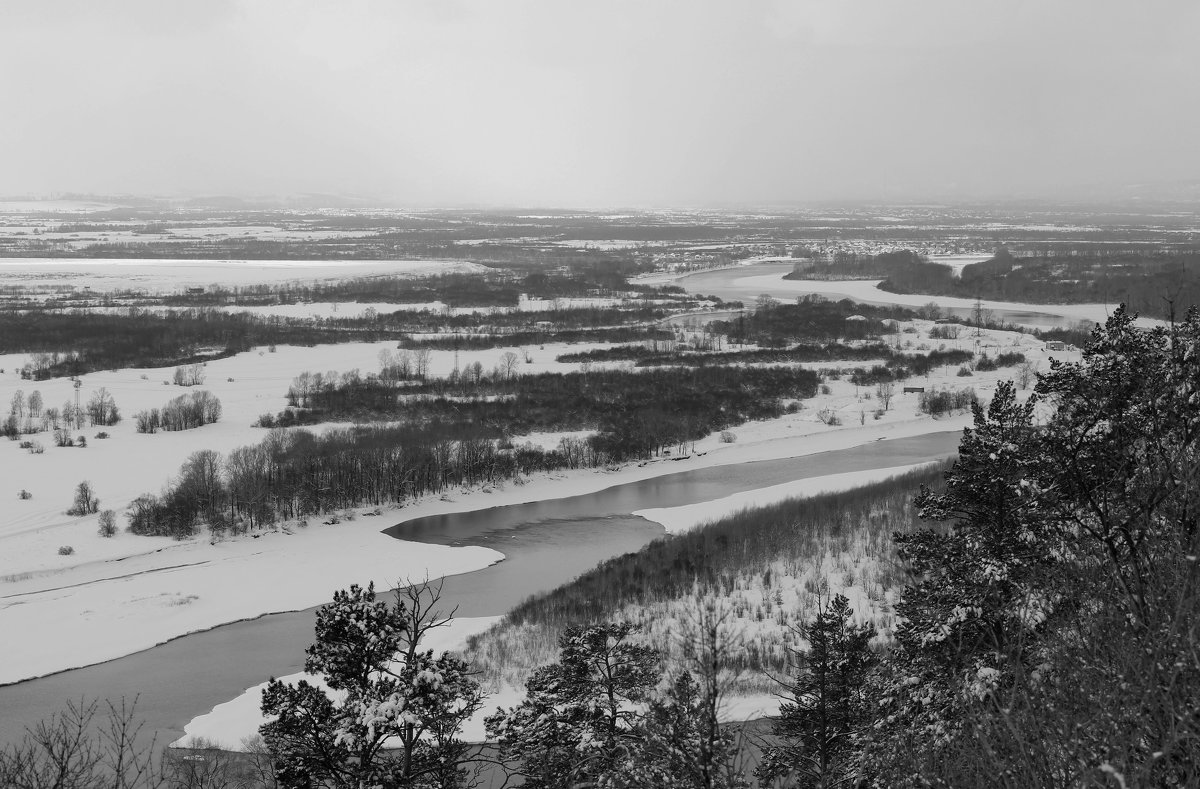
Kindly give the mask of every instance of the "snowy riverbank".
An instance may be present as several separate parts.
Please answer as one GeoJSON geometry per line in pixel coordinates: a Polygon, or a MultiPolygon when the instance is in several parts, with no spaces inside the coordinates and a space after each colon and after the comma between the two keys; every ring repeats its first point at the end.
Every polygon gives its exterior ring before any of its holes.
{"type": "MultiPolygon", "coordinates": [[[[491,550],[409,544],[382,535],[380,530],[401,520],[583,494],[620,484],[696,468],[800,456],[857,446],[876,441],[960,428],[970,422],[967,414],[938,420],[917,413],[915,395],[897,395],[887,412],[874,419],[879,403],[843,377],[829,380],[829,392],[805,402],[801,412],[737,427],[733,444],[711,435],[689,447],[690,453],[610,470],[591,469],[542,475],[487,491],[457,491],[333,526],[311,526],[210,544],[204,536],[183,542],[121,534],[107,540],[96,535],[96,516],[77,518],[64,515],[77,480],[89,479],[106,507],[121,509],[140,493],[157,490],[191,452],[204,448],[222,451],[259,440],[263,433],[247,426],[258,413],[281,408],[288,380],[302,369],[367,368],[384,343],[310,348],[279,348],[277,353],[252,352],[208,363],[209,388],[222,399],[227,412],[220,423],[191,431],[152,435],[136,434],[129,419],[110,429],[109,439],[92,439],[86,449],[47,446],[44,455],[31,455],[11,445],[0,451],[0,468],[13,499],[0,526],[0,628],[11,637],[0,671],[0,684],[120,657],[190,632],[275,611],[304,609],[327,601],[333,589],[374,580],[380,587],[405,576],[420,577],[474,571],[502,557],[491,550]],[[73,626],[45,632],[44,621],[70,622],[73,626]],[[842,425],[825,424],[818,414],[837,413],[842,425]],[[35,496],[19,501],[14,492],[25,487],[35,496]],[[72,545],[74,554],[58,555],[59,545],[72,545]]],[[[84,376],[86,391],[106,385],[127,414],[178,395],[180,388],[160,385],[169,372],[122,370],[84,376]]],[[[985,400],[997,379],[1012,377],[1011,369],[958,378],[954,368],[944,368],[911,383],[932,387],[973,386],[985,400]]],[[[11,371],[0,377],[0,398],[6,401],[17,388],[41,387],[49,404],[70,397],[70,381],[23,382],[11,374],[12,357],[0,360],[11,371]]],[[[981,341],[992,348],[1022,350],[1046,369],[1043,344],[1025,335],[986,332],[981,341]]],[[[549,346],[538,350],[532,369],[560,368],[549,346]]]]}

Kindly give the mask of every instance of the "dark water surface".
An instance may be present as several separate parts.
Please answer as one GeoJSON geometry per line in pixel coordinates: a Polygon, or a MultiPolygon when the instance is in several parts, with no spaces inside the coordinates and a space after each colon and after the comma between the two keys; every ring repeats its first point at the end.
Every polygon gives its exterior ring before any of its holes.
{"type": "MultiPolygon", "coordinates": [[[[556,587],[605,559],[638,549],[663,533],[661,527],[628,513],[645,508],[684,505],[807,477],[938,460],[956,451],[958,430],[910,438],[877,441],[865,446],[790,459],[765,461],[686,471],[687,460],[679,462],[680,473],[621,485],[586,495],[413,520],[387,529],[386,533],[408,540],[453,545],[481,545],[501,551],[508,558],[484,570],[446,578],[442,596],[448,606],[458,605],[458,616],[499,615],[530,595],[556,587]]],[[[189,635],[145,651],[105,663],[0,688],[0,744],[18,739],[23,730],[74,698],[139,698],[138,713],[146,722],[144,739],[154,734],[161,745],[182,736],[182,727],[190,720],[272,676],[286,675],[302,670],[304,650],[312,640],[314,608],[298,612],[274,614],[189,635]]]]}

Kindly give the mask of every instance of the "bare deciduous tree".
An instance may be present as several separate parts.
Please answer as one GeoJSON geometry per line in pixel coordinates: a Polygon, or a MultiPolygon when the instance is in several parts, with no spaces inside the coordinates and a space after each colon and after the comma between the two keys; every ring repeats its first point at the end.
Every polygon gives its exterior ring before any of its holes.
{"type": "Polygon", "coordinates": [[[876,387],[876,395],[885,411],[889,410],[891,402],[894,396],[895,390],[895,384],[890,381],[885,382],[879,382],[876,387]]]}

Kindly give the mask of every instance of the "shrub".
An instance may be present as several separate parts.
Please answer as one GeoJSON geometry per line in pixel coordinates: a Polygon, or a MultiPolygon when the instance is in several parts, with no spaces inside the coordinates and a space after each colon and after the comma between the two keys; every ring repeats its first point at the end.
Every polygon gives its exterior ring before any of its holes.
{"type": "Polygon", "coordinates": [[[105,439],[109,438],[109,434],[104,431],[99,431],[95,436],[96,439],[105,439]]]}
{"type": "Polygon", "coordinates": [[[819,420],[826,425],[833,426],[841,425],[842,421],[837,413],[831,409],[826,408],[818,411],[817,415],[819,420]]]}
{"type": "Polygon", "coordinates": [[[18,494],[18,498],[22,500],[27,500],[32,498],[32,494],[23,488],[18,494]]]}
{"type": "MultiPolygon", "coordinates": [[[[972,377],[973,375],[972,371],[966,367],[960,367],[957,373],[957,377],[972,377]]],[[[980,367],[981,370],[985,368],[980,367]]]]}
{"type": "Polygon", "coordinates": [[[826,395],[831,395],[832,391],[831,387],[827,384],[821,384],[819,389],[821,394],[826,395]]]}
{"type": "Polygon", "coordinates": [[[1023,363],[1026,359],[1023,353],[1017,352],[1006,352],[998,355],[995,361],[997,367],[1003,367],[1014,366],[1023,363]]]}
{"type": "Polygon", "coordinates": [[[75,552],[72,546],[66,545],[59,547],[57,551],[59,555],[67,556],[68,555],[73,555],[75,552]]]}
{"type": "Polygon", "coordinates": [[[958,339],[962,330],[962,326],[957,324],[943,324],[932,327],[929,335],[931,339],[958,339]]]}
{"type": "Polygon", "coordinates": [[[80,448],[87,448],[87,440],[85,436],[79,435],[75,441],[75,445],[80,448]]]}
{"type": "Polygon", "coordinates": [[[109,538],[115,535],[116,531],[115,518],[115,511],[108,509],[101,512],[99,518],[99,525],[98,532],[101,537],[109,538]]]}
{"type": "Polygon", "coordinates": [[[732,432],[727,430],[721,432],[719,437],[721,443],[734,443],[738,437],[732,432]]]}
{"type": "Polygon", "coordinates": [[[919,411],[936,417],[941,415],[965,410],[978,400],[972,387],[960,390],[935,390],[919,394],[919,411]]]}

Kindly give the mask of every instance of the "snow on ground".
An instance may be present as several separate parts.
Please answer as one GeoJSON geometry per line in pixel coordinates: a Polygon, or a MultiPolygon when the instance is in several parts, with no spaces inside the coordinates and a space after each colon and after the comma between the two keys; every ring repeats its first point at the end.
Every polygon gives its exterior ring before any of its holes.
{"type": "MultiPolygon", "coordinates": [[[[814,294],[825,296],[829,299],[846,299],[866,303],[890,303],[907,307],[921,307],[933,301],[943,308],[974,309],[977,300],[948,296],[933,296],[922,294],[899,294],[877,289],[883,279],[781,279],[773,274],[740,278],[735,284],[779,296],[792,297],[814,294]]],[[[1069,320],[1081,321],[1089,320],[1102,325],[1117,305],[1034,305],[1013,301],[996,301],[982,300],[982,306],[985,311],[1058,315],[1069,320]]],[[[1152,326],[1163,322],[1149,318],[1138,318],[1138,325],[1152,326]]],[[[1014,322],[1023,325],[1019,319],[1014,322]]]]}
{"type": "Polygon", "coordinates": [[[935,255],[928,256],[930,261],[936,263],[949,267],[953,272],[955,276],[961,276],[962,269],[969,265],[979,263],[991,259],[994,255],[979,253],[972,254],[957,254],[935,255]]]}
{"type": "MultiPolygon", "coordinates": [[[[944,308],[974,309],[977,301],[970,299],[922,294],[898,294],[879,290],[877,286],[881,280],[792,280],[782,278],[792,270],[789,264],[765,264],[756,260],[753,273],[741,270],[751,262],[745,261],[740,265],[698,272],[692,271],[675,273],[659,272],[635,279],[642,284],[680,284],[689,289],[707,293],[721,293],[724,298],[738,298],[750,305],[761,294],[768,294],[779,300],[791,300],[803,295],[816,294],[835,300],[848,299],[867,304],[893,304],[911,307],[919,307],[932,302],[944,308]],[[687,280],[687,276],[709,277],[715,273],[721,275],[722,283],[707,281],[693,289],[687,280]]],[[[1103,323],[1117,305],[1093,304],[1038,304],[982,300],[981,306],[1019,325],[1041,327],[1040,323],[1022,321],[1020,314],[1060,316],[1070,321],[1088,321],[1103,323]],[[1012,312],[1016,317],[1003,315],[1012,312]]],[[[1162,325],[1161,321],[1140,317],[1137,325],[1146,326],[1162,325]]]]}
{"type": "Polygon", "coordinates": [[[718,499],[668,508],[652,508],[635,511],[633,514],[662,525],[669,534],[678,534],[708,523],[725,518],[746,510],[772,505],[790,498],[810,497],[826,493],[839,492],[885,480],[917,469],[920,463],[887,468],[851,472],[798,480],[754,490],[742,492],[718,499]]]}
{"type": "MultiPolygon", "coordinates": [[[[199,744],[235,751],[243,750],[247,740],[258,734],[258,729],[267,719],[261,712],[262,693],[268,685],[264,682],[249,688],[236,697],[191,720],[184,726],[184,735],[168,747],[193,747],[199,744]]],[[[484,632],[503,617],[477,617],[452,620],[449,626],[431,633],[425,644],[437,654],[443,651],[455,651],[462,648],[470,636],[484,632]]],[[[483,707],[463,726],[460,736],[466,742],[484,742],[486,738],[484,719],[495,712],[498,707],[510,708],[519,704],[525,694],[519,689],[506,685],[485,696],[483,707]]],[[[776,714],[780,699],[764,694],[760,695],[730,697],[724,700],[720,713],[723,721],[740,721],[776,714]]],[[[284,683],[294,684],[303,679],[322,688],[328,688],[319,677],[301,672],[280,678],[284,683]]]]}
{"type": "Polygon", "coordinates": [[[102,211],[116,208],[117,204],[95,201],[65,200],[2,200],[0,204],[0,215],[9,214],[69,213],[78,213],[102,211]]]}
{"type": "Polygon", "coordinates": [[[676,246],[680,242],[672,241],[650,240],[631,240],[609,239],[602,240],[580,239],[566,239],[553,242],[559,246],[581,249],[591,249],[611,251],[649,247],[676,246]]]}
{"type": "Polygon", "coordinates": [[[294,281],[328,281],[359,277],[404,276],[414,277],[448,273],[474,273],[486,271],[486,267],[464,260],[361,260],[357,261],[297,260],[266,261],[111,259],[9,258],[0,261],[0,280],[9,286],[90,288],[98,292],[136,290],[154,293],[173,292],[189,287],[205,287],[217,283],[225,287],[294,281]]]}
{"type": "MultiPolygon", "coordinates": [[[[241,750],[245,741],[257,734],[259,726],[266,721],[260,710],[262,692],[269,683],[265,682],[249,688],[231,701],[218,705],[210,712],[195,718],[185,725],[183,737],[170,745],[174,747],[189,747],[198,740],[228,750],[241,750]]],[[[433,630],[422,643],[422,647],[434,650],[435,654],[461,649],[470,636],[483,632],[499,621],[501,617],[454,618],[447,626],[433,630]]],[[[495,711],[495,704],[490,698],[484,708],[473,718],[464,738],[470,741],[484,741],[483,718],[495,711]]],[[[303,679],[322,688],[329,689],[319,677],[301,672],[279,678],[283,683],[294,684],[303,679]]]]}
{"type": "MultiPolygon", "coordinates": [[[[72,434],[86,436],[88,447],[55,447],[52,434],[45,432],[22,437],[43,445],[42,455],[21,450],[16,442],[0,441],[0,496],[12,501],[0,517],[0,585],[6,576],[45,572],[175,544],[173,540],[123,535],[107,540],[96,539],[97,516],[78,518],[65,515],[78,482],[88,480],[101,500],[101,508],[122,511],[138,494],[158,492],[192,452],[207,448],[223,453],[261,440],[266,432],[250,426],[264,413],[277,413],[286,406],[286,392],[293,378],[304,371],[343,373],[357,368],[363,375],[379,370],[379,352],[396,349],[393,342],[375,342],[305,347],[280,345],[274,353],[262,348],[205,364],[206,381],[195,389],[209,390],[222,402],[222,421],[193,430],[137,434],[133,417],[139,411],[157,407],[194,389],[168,385],[174,368],[128,369],[90,373],[81,377],[81,404],[102,386],[113,396],[124,420],[112,427],[87,427],[72,434]],[[60,556],[56,549],[67,544],[76,550],[72,556],[60,556]],[[33,498],[21,501],[16,494],[24,488],[33,498]],[[109,438],[94,438],[102,430],[109,438]]],[[[516,351],[520,357],[517,373],[562,372],[580,369],[581,363],[557,363],[556,356],[585,346],[553,343],[544,346],[460,351],[457,359],[462,367],[478,361],[488,370],[498,365],[505,351],[516,351]]],[[[16,371],[28,360],[25,354],[0,355],[0,417],[5,416],[16,392],[40,392],[46,407],[60,408],[75,397],[71,380],[26,381],[16,371]]],[[[456,360],[453,351],[432,351],[429,374],[442,377],[450,373],[456,360]]],[[[566,433],[529,437],[536,442],[556,442],[566,433]]],[[[338,425],[321,425],[309,429],[322,430],[338,425]]],[[[585,347],[607,347],[611,344],[594,344],[585,347]]]]}
{"type": "MultiPolygon", "coordinates": [[[[968,414],[935,420],[915,414],[915,396],[897,396],[890,410],[880,418],[840,427],[825,425],[814,413],[825,408],[849,415],[877,406],[866,389],[859,391],[845,379],[829,382],[831,392],[807,403],[804,411],[777,419],[748,423],[736,428],[736,443],[724,443],[715,435],[697,442],[682,466],[666,458],[613,472],[598,470],[557,473],[534,479],[525,485],[499,489],[488,495],[452,496],[450,501],[429,498],[404,511],[409,518],[585,494],[615,485],[689,469],[811,454],[856,446],[879,440],[960,428],[971,423],[968,414]]],[[[847,488],[906,472],[911,465],[787,483],[692,506],[640,511],[641,516],[664,523],[670,532],[690,528],[701,521],[723,516],[751,504],[763,504],[794,496],[847,488]]],[[[214,739],[228,747],[237,747],[243,738],[254,733],[262,720],[257,707],[262,687],[257,686],[189,723],[180,746],[193,736],[214,739]]],[[[968,379],[958,378],[955,368],[944,368],[921,380],[930,387],[973,386],[985,399],[998,381],[1011,377],[1011,369],[977,374],[968,379]]],[[[1018,344],[1029,357],[1046,368],[1044,346],[1034,338],[1010,332],[982,332],[979,343],[989,348],[1011,348],[1018,344]]],[[[778,699],[767,694],[731,698],[724,716],[729,720],[741,720],[777,711],[778,699]]],[[[520,691],[505,686],[485,704],[486,711],[520,702],[520,691]]],[[[437,648],[460,647],[469,632],[484,631],[494,619],[464,621],[461,640],[437,648]]],[[[483,740],[482,712],[465,728],[466,739],[483,740]]],[[[869,609],[865,591],[846,587],[861,611],[869,609]]],[[[553,446],[564,434],[539,434],[537,443],[553,446]]],[[[924,335],[933,324],[929,322],[914,322],[924,335]]],[[[1078,354],[1056,353],[1057,358],[1074,359],[1078,354]]]]}
{"type": "MultiPolygon", "coordinates": [[[[891,293],[879,290],[877,286],[883,280],[780,280],[776,275],[755,275],[736,280],[737,285],[772,293],[781,292],[792,297],[812,293],[824,295],[830,298],[847,298],[864,303],[881,302],[917,307],[933,302],[944,308],[974,309],[977,300],[957,297],[891,293]]],[[[1030,312],[1058,315],[1073,320],[1103,323],[1117,305],[1091,304],[1036,304],[983,300],[982,309],[995,311],[1030,312]]]]}
{"type": "MultiPolygon", "coordinates": [[[[498,552],[478,547],[457,548],[398,541],[380,533],[390,523],[380,518],[361,518],[335,525],[296,526],[260,536],[211,544],[203,539],[187,540],[149,554],[81,566],[62,580],[69,584],[47,586],[42,578],[5,583],[0,601],[0,627],[9,637],[0,674],[0,684],[132,654],[184,634],[267,613],[301,609],[327,602],[336,589],[372,582],[389,587],[401,578],[452,574],[480,569],[503,558],[498,552]],[[46,630],[47,621],[62,623],[64,627],[46,630]]],[[[119,539],[133,541],[139,538],[124,535],[119,539]]]]}
{"type": "MultiPolygon", "coordinates": [[[[83,375],[82,400],[102,385],[112,393],[126,419],[116,426],[76,431],[89,437],[87,448],[56,448],[48,433],[29,437],[45,445],[44,455],[29,454],[11,442],[0,442],[0,494],[10,501],[0,518],[0,627],[13,645],[0,668],[1,683],[125,655],[187,632],[272,611],[301,609],[324,602],[333,588],[375,579],[381,585],[402,575],[454,573],[482,567],[500,557],[489,551],[406,544],[378,534],[402,518],[395,514],[327,527],[314,525],[292,532],[211,544],[204,538],[178,542],[119,533],[109,540],[97,536],[97,515],[80,518],[65,515],[78,481],[89,480],[105,508],[114,508],[123,526],[122,510],[139,494],[158,491],[193,451],[211,449],[224,452],[262,439],[263,431],[249,426],[260,414],[282,410],[288,383],[301,371],[377,370],[379,351],[395,347],[387,342],[305,347],[279,346],[275,354],[262,349],[207,363],[204,386],[223,401],[222,421],[189,432],[136,434],[131,415],[189,391],[163,382],[171,377],[170,369],[105,371],[83,375]],[[42,621],[78,621],[88,637],[66,628],[46,632],[42,621]],[[271,591],[269,595],[239,593],[246,578],[271,591]],[[72,546],[73,555],[58,555],[59,546],[72,546]],[[28,500],[17,499],[22,488],[34,495],[28,500]],[[296,582],[320,576],[321,584],[296,582]],[[295,573],[296,566],[311,567],[310,573],[295,573]],[[103,428],[110,438],[93,437],[103,428]]],[[[878,402],[844,378],[828,381],[829,392],[805,402],[800,412],[736,427],[733,444],[713,435],[689,445],[690,454],[661,458],[615,471],[592,469],[539,475],[523,485],[425,499],[402,508],[404,519],[584,494],[616,485],[696,468],[797,456],[852,447],[878,440],[956,429],[970,423],[967,414],[936,420],[916,413],[916,395],[897,395],[889,411],[874,420],[878,402]],[[831,427],[818,418],[820,413],[839,413],[843,424],[831,427]]],[[[25,357],[0,355],[0,412],[17,390],[41,392],[47,405],[59,406],[74,395],[70,380],[22,381],[14,372],[25,357]]],[[[956,368],[945,368],[911,384],[950,387],[973,386],[985,399],[997,380],[1011,377],[1012,369],[956,378],[956,368]]],[[[980,345],[1000,349],[1019,347],[1046,370],[1046,352],[1038,340],[1011,332],[984,332],[980,345]]],[[[528,349],[532,363],[521,362],[517,373],[580,368],[553,361],[559,353],[592,346],[560,344],[528,349]]],[[[460,365],[478,360],[489,370],[508,348],[460,352],[460,365]]],[[[453,351],[434,352],[430,372],[444,376],[454,365],[453,351]]],[[[553,447],[564,434],[542,434],[529,439],[553,447]]],[[[902,335],[918,341],[932,324],[917,321],[923,334],[902,335]]],[[[1054,353],[1057,358],[1078,358],[1078,353],[1054,353]]]]}
{"type": "Polygon", "coordinates": [[[275,316],[295,318],[361,317],[370,310],[381,315],[399,311],[440,313],[453,316],[472,315],[507,314],[515,312],[539,312],[557,310],[608,308],[632,305],[657,305],[677,303],[668,299],[651,300],[595,297],[591,298],[531,299],[522,297],[515,307],[483,306],[452,307],[441,301],[409,303],[314,302],[299,304],[251,306],[230,305],[218,307],[220,311],[252,313],[264,317],[275,316]]]}
{"type": "Polygon", "coordinates": [[[246,313],[264,317],[279,317],[293,319],[338,318],[360,318],[369,313],[383,315],[399,311],[412,312],[445,312],[447,305],[439,301],[421,303],[345,302],[318,302],[254,306],[248,305],[229,305],[218,307],[220,311],[228,313],[246,313]]]}

